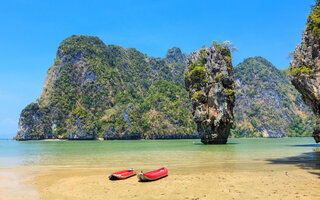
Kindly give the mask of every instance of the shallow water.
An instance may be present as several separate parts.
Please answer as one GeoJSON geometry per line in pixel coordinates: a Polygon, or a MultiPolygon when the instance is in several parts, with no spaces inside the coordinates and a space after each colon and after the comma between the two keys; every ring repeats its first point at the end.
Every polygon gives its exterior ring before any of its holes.
{"type": "Polygon", "coordinates": [[[297,166],[303,168],[307,168],[320,169],[320,144],[315,144],[313,138],[272,138],[264,139],[229,139],[227,145],[202,145],[199,140],[143,140],[121,141],[27,141],[21,142],[4,140],[0,142],[0,169],[20,167],[40,166],[41,167],[84,167],[118,169],[126,168],[145,169],[149,169],[158,168],[164,166],[172,170],[183,173],[189,170],[207,171],[205,170],[226,171],[231,171],[244,170],[249,171],[264,170],[271,165],[276,165],[297,166]]]}

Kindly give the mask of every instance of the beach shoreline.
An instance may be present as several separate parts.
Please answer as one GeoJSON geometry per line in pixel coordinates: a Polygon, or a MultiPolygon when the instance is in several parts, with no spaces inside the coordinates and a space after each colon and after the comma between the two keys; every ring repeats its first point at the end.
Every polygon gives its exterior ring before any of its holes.
{"type": "MultiPolygon", "coordinates": [[[[200,139],[198,138],[187,138],[179,139],[175,138],[169,139],[171,138],[161,139],[141,139],[123,140],[107,140],[103,138],[97,138],[84,140],[80,140],[72,139],[73,140],[65,139],[61,139],[57,138],[55,139],[48,139],[30,140],[24,140],[6,139],[0,139],[0,140],[9,141],[20,141],[24,142],[31,141],[147,141],[151,140],[152,141],[156,140],[160,141],[169,140],[191,140],[200,139]]],[[[254,139],[277,139],[296,138],[310,138],[310,136],[293,137],[289,137],[286,136],[282,137],[229,137],[229,139],[243,139],[247,140],[254,139]]],[[[228,145],[228,142],[227,143],[228,145]]]]}

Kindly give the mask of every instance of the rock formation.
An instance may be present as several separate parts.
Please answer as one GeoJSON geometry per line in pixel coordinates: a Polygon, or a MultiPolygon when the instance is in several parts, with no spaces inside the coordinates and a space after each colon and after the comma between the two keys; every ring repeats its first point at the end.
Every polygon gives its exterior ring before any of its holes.
{"type": "MultiPolygon", "coordinates": [[[[168,50],[165,58],[157,58],[149,57],[133,48],[126,49],[115,45],[105,45],[99,38],[90,36],[72,36],[62,41],[58,48],[55,61],[48,71],[42,93],[36,102],[28,105],[20,114],[18,132],[15,138],[19,140],[33,140],[57,138],[76,140],[103,138],[107,140],[120,139],[175,139],[198,138],[196,131],[196,125],[192,117],[192,111],[188,94],[184,87],[188,85],[194,108],[195,118],[199,126],[198,132],[203,135],[205,143],[224,143],[228,136],[229,126],[232,121],[232,110],[234,98],[232,65],[229,50],[223,45],[218,45],[195,52],[189,57],[188,64],[190,68],[186,75],[185,86],[183,74],[187,62],[186,57],[177,46],[168,50]],[[211,133],[218,138],[213,141],[211,133]],[[205,59],[201,60],[204,55],[205,59]]],[[[286,112],[267,112],[274,114],[269,118],[278,118],[283,117],[285,122],[299,115],[302,119],[302,124],[297,120],[291,120],[289,126],[303,133],[304,127],[310,127],[310,120],[303,116],[308,115],[298,96],[294,93],[290,92],[291,88],[285,82],[282,88],[281,72],[270,67],[260,67],[262,71],[258,68],[254,68],[257,63],[262,66],[267,65],[263,60],[255,58],[253,63],[244,63],[235,71],[239,86],[237,88],[237,104],[249,113],[236,113],[234,137],[260,137],[256,133],[262,133],[266,136],[278,136],[280,132],[290,133],[286,136],[306,136],[301,134],[296,135],[283,129],[275,130],[272,124],[267,125],[263,121],[266,116],[263,112],[254,112],[254,118],[249,118],[256,109],[247,104],[257,105],[263,101],[274,102],[276,109],[284,108],[286,112]],[[269,77],[276,79],[264,81],[263,70],[267,70],[269,77]],[[274,90],[266,90],[270,85],[275,85],[274,90]],[[259,96],[252,96],[254,92],[263,93],[259,96]],[[255,73],[254,77],[245,75],[250,72],[255,73]],[[298,115],[293,115],[294,110],[299,110],[298,115]],[[256,92],[255,87],[262,89],[256,92]],[[300,109],[290,109],[298,106],[300,109]],[[295,98],[283,98],[287,96],[295,98]],[[260,102],[252,102],[253,99],[260,102]]],[[[301,71],[305,74],[298,73],[301,68],[294,68],[294,72],[302,78],[309,72],[304,67],[301,71]]],[[[260,111],[267,111],[267,108],[261,108],[260,111]]]]}
{"type": "Polygon", "coordinates": [[[301,93],[303,101],[310,107],[316,116],[316,124],[314,129],[313,136],[316,142],[320,142],[320,59],[320,4],[319,0],[318,0],[313,8],[312,7],[311,13],[308,17],[306,27],[302,35],[302,40],[301,44],[298,44],[293,54],[294,59],[290,63],[290,72],[292,76],[292,80],[291,81],[297,90],[301,93]]]}
{"type": "Polygon", "coordinates": [[[262,57],[252,57],[246,59],[234,67],[235,79],[236,84],[235,91],[235,96],[236,100],[234,110],[234,127],[231,131],[233,137],[287,137],[310,136],[313,129],[313,122],[314,116],[309,108],[303,102],[300,94],[291,83],[289,76],[285,72],[278,69],[269,61],[262,57]]]}
{"type": "Polygon", "coordinates": [[[185,63],[186,61],[186,55],[181,52],[180,48],[176,47],[174,47],[168,50],[166,55],[165,58],[171,61],[172,61],[180,63],[185,63]]]}
{"type": "Polygon", "coordinates": [[[213,43],[213,45],[209,48],[204,47],[198,51],[195,51],[190,54],[187,59],[187,67],[185,74],[185,85],[191,99],[194,119],[197,125],[197,130],[200,136],[202,143],[207,144],[225,144],[230,133],[230,129],[233,124],[234,90],[235,85],[233,69],[230,50],[228,46],[224,44],[213,43]]]}
{"type": "Polygon", "coordinates": [[[113,139],[128,139],[187,138],[196,138],[195,127],[188,104],[189,100],[183,85],[183,73],[185,66],[185,58],[178,47],[168,50],[167,58],[157,58],[149,57],[133,48],[125,49],[116,45],[105,45],[99,38],[90,36],[78,36],[74,35],[62,41],[58,48],[55,61],[48,71],[42,93],[36,103],[31,103],[21,112],[18,131],[15,139],[20,140],[60,138],[75,140],[85,140],[98,138],[113,139]]]}

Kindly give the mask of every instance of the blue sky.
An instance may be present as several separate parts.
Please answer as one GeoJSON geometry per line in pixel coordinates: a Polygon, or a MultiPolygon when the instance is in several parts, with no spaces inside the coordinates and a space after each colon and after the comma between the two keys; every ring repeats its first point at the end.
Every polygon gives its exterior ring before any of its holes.
{"type": "Polygon", "coordinates": [[[150,0],[84,1],[62,1],[58,0],[46,1],[24,1],[9,0],[0,2],[0,117],[0,138],[11,138],[16,133],[20,111],[28,104],[35,101],[41,92],[47,69],[52,65],[58,45],[66,37],[77,34],[97,36],[107,44],[116,44],[126,47],[134,47],[150,56],[159,57],[164,57],[166,50],[174,46],[180,47],[184,52],[188,53],[205,45],[209,45],[212,40],[231,40],[240,51],[233,54],[234,66],[249,56],[263,56],[280,69],[288,67],[289,63],[287,56],[301,40],[301,33],[314,0],[235,0],[223,1],[219,0],[203,1],[150,0]]]}

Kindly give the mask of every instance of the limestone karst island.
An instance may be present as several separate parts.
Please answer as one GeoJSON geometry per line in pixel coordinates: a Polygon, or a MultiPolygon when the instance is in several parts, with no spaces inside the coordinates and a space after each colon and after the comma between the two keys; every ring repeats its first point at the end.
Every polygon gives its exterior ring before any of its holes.
{"type": "Polygon", "coordinates": [[[1,3],[1,37],[0,132],[0,200],[51,200],[160,199],[166,200],[185,199],[193,200],[248,199],[299,199],[312,200],[320,198],[320,0],[245,1],[208,1],[204,2],[184,1],[90,1],[80,0],[76,3],[63,1],[47,2],[33,0],[28,2],[9,1],[1,3]]]}

